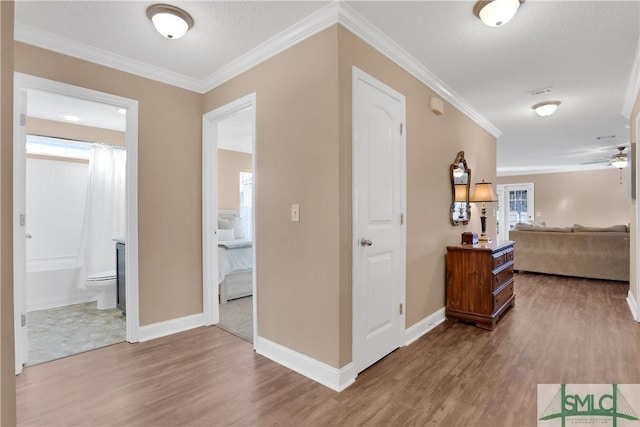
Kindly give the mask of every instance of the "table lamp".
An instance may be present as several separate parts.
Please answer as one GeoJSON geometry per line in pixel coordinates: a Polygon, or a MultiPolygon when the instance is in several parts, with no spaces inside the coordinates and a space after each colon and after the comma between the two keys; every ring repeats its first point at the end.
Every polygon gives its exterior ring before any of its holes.
{"type": "Polygon", "coordinates": [[[489,242],[490,240],[486,233],[486,202],[497,202],[497,197],[490,182],[485,182],[484,180],[480,183],[476,183],[474,189],[473,193],[470,198],[470,202],[482,202],[481,209],[481,234],[479,238],[479,242],[489,242]]]}

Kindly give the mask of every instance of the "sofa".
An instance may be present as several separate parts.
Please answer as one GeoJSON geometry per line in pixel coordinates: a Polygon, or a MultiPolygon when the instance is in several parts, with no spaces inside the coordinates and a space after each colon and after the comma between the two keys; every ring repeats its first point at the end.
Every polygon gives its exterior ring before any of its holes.
{"type": "Polygon", "coordinates": [[[621,281],[629,281],[630,251],[630,234],[627,225],[619,225],[608,227],[587,227],[577,224],[572,227],[550,227],[533,225],[519,224],[509,232],[509,239],[515,242],[514,259],[514,270],[598,279],[621,281]]]}

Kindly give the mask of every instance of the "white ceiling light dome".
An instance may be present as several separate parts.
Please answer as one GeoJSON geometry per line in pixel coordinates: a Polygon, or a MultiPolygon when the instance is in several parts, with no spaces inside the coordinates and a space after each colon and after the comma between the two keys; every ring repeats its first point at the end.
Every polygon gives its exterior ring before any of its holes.
{"type": "Polygon", "coordinates": [[[160,34],[169,39],[177,39],[183,36],[194,24],[194,20],[188,13],[181,9],[174,6],[163,4],[154,4],[147,8],[146,13],[156,29],[160,34]]]}
{"type": "Polygon", "coordinates": [[[557,109],[561,102],[559,101],[546,101],[533,105],[532,108],[539,116],[544,117],[552,115],[557,109]]]}
{"type": "Polygon", "coordinates": [[[514,17],[520,5],[521,1],[519,0],[492,0],[490,1],[478,1],[474,7],[474,14],[482,20],[487,26],[496,27],[504,25],[514,17]]]}

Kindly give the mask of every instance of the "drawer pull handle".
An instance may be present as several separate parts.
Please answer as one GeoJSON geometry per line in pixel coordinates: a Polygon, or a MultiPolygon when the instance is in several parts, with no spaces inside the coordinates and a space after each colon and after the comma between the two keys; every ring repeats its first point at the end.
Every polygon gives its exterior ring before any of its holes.
{"type": "Polygon", "coordinates": [[[495,278],[496,283],[497,282],[499,282],[499,278],[497,275],[495,278]]]}
{"type": "Polygon", "coordinates": [[[501,301],[502,300],[498,297],[497,299],[496,297],[496,302],[499,304],[501,301]]]}

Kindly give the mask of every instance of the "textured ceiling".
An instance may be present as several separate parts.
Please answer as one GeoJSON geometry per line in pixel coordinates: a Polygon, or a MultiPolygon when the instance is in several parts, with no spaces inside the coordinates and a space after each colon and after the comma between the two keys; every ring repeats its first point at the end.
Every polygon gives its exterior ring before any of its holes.
{"type": "MultiPolygon", "coordinates": [[[[501,132],[498,142],[498,173],[504,174],[606,167],[606,163],[580,165],[615,153],[615,146],[629,143],[628,121],[621,114],[638,49],[640,18],[640,3],[636,1],[545,1],[527,0],[512,21],[499,28],[486,27],[472,13],[473,1],[354,1],[342,2],[357,19],[371,23],[447,86],[462,100],[501,132]],[[554,116],[538,118],[530,108],[534,103],[554,98],[563,102],[554,116]],[[529,90],[552,87],[551,93],[535,97],[528,95],[529,90]],[[612,138],[596,139],[603,135],[616,135],[612,138]]],[[[98,1],[46,2],[18,1],[16,5],[16,34],[34,32],[42,36],[94,47],[96,52],[116,55],[120,58],[195,81],[206,81],[265,42],[322,9],[328,2],[291,1],[287,2],[255,1],[246,2],[222,1],[170,2],[185,9],[194,17],[196,24],[181,40],[167,40],[157,34],[144,12],[150,1],[102,2],[98,1]]]]}

